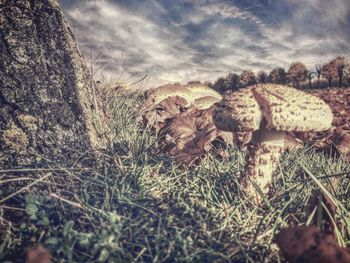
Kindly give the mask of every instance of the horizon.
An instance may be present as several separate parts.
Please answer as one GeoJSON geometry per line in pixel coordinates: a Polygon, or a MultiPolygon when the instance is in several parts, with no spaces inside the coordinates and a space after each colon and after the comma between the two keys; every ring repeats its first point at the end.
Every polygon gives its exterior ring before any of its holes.
{"type": "Polygon", "coordinates": [[[190,81],[213,82],[219,77],[223,77],[232,72],[239,74],[245,69],[249,69],[256,73],[261,70],[268,72],[277,67],[288,69],[291,63],[301,61],[310,70],[317,64],[324,64],[337,55],[350,55],[350,6],[346,0],[318,0],[304,1],[290,0],[274,1],[270,0],[252,1],[248,4],[243,1],[180,1],[175,3],[167,0],[153,1],[95,1],[59,0],[79,44],[79,48],[89,61],[91,54],[93,59],[97,57],[95,65],[97,78],[131,83],[148,74],[149,78],[139,84],[147,88],[175,82],[186,83],[190,81]]]}

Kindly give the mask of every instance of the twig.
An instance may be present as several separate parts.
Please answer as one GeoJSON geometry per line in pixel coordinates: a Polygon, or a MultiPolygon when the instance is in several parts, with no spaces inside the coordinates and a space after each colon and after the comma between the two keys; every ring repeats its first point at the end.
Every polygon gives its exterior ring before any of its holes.
{"type": "Polygon", "coordinates": [[[34,185],[40,182],[41,181],[42,181],[52,175],[51,174],[51,173],[48,174],[36,180],[30,184],[11,194],[0,200],[0,204],[11,198],[16,195],[26,190],[27,190],[34,185]]]}
{"type": "Polygon", "coordinates": [[[57,195],[58,194],[52,193],[51,192],[50,197],[52,197],[58,199],[61,201],[71,205],[78,208],[82,209],[83,207],[80,203],[74,202],[66,199],[57,195]]]}

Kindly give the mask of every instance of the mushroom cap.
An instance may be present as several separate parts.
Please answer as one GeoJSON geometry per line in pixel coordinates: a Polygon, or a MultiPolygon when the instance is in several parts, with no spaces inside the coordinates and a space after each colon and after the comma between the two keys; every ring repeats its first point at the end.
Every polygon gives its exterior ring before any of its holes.
{"type": "Polygon", "coordinates": [[[333,120],[333,114],[328,104],[327,104],[321,99],[308,93],[292,88],[281,85],[273,85],[256,85],[253,89],[254,94],[258,102],[261,106],[263,114],[263,118],[266,123],[266,128],[271,130],[290,131],[323,131],[329,129],[333,120]]]}
{"type": "Polygon", "coordinates": [[[167,84],[159,87],[153,90],[148,93],[148,98],[146,99],[152,99],[153,103],[157,104],[167,98],[173,96],[179,96],[186,99],[189,102],[194,100],[192,92],[180,85],[176,84],[167,84]]]}
{"type": "Polygon", "coordinates": [[[207,86],[199,83],[189,84],[184,86],[177,84],[169,84],[163,85],[157,88],[152,90],[147,93],[147,100],[151,100],[155,104],[156,104],[167,98],[171,96],[179,96],[185,99],[190,103],[194,103],[196,99],[209,96],[213,97],[218,99],[211,104],[213,104],[218,101],[222,99],[222,97],[219,93],[207,86]]]}
{"type": "Polygon", "coordinates": [[[262,115],[260,107],[253,94],[252,89],[248,88],[238,91],[225,96],[222,100],[214,105],[213,114],[213,119],[216,126],[219,130],[230,131],[234,132],[245,131],[251,131],[258,130],[262,119],[262,115]]]}
{"type": "Polygon", "coordinates": [[[221,94],[216,91],[213,89],[203,84],[199,83],[192,83],[188,84],[183,86],[183,87],[190,90],[193,94],[194,94],[195,98],[210,96],[218,99],[221,100],[222,98],[221,94]]]}
{"type": "Polygon", "coordinates": [[[208,109],[216,103],[220,101],[221,100],[217,98],[212,96],[204,96],[206,97],[202,97],[197,99],[196,98],[193,104],[199,109],[208,109]]]}
{"type": "Polygon", "coordinates": [[[317,97],[296,89],[286,86],[274,84],[258,84],[228,95],[221,101],[215,105],[213,112],[213,118],[216,125],[219,129],[230,131],[251,131],[258,130],[262,124],[267,130],[290,131],[323,131],[330,128],[333,119],[333,115],[331,109],[324,101],[317,97]]]}

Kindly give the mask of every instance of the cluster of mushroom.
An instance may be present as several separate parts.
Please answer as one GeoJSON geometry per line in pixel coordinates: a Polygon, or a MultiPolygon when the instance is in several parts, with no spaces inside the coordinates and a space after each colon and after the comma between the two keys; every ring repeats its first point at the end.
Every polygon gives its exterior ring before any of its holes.
{"type": "Polygon", "coordinates": [[[222,96],[217,92],[209,87],[200,83],[192,83],[187,85],[171,84],[164,85],[152,90],[146,91],[145,95],[145,99],[138,111],[139,115],[138,119],[144,123],[144,124],[158,132],[167,124],[169,120],[181,113],[192,109],[207,110],[215,103],[221,100],[222,96]]]}
{"type": "Polygon", "coordinates": [[[217,92],[209,87],[203,84],[199,83],[192,83],[187,85],[173,84],[167,84],[159,87],[146,93],[146,100],[143,107],[150,105],[150,104],[155,105],[166,99],[170,97],[177,96],[184,98],[187,102],[188,106],[193,105],[199,109],[207,109],[211,107],[215,103],[221,100],[222,96],[217,92]]]}
{"type": "Polygon", "coordinates": [[[174,158],[178,165],[183,166],[195,165],[210,151],[219,156],[223,156],[226,152],[220,147],[214,147],[220,145],[231,145],[233,142],[233,134],[229,132],[219,131],[215,126],[212,119],[212,106],[217,102],[221,101],[222,97],[219,93],[207,86],[200,83],[193,83],[181,86],[180,84],[164,85],[152,90],[147,91],[145,95],[145,100],[139,111],[140,122],[158,132],[159,138],[158,151],[171,154],[174,158]]]}
{"type": "MultiPolygon", "coordinates": [[[[244,175],[241,181],[248,195],[254,198],[258,204],[261,199],[260,193],[267,194],[270,188],[273,173],[276,168],[278,161],[286,146],[285,132],[293,131],[297,132],[324,131],[331,128],[333,117],[330,107],[320,98],[290,87],[276,84],[259,84],[227,94],[224,98],[217,92],[205,85],[198,83],[194,83],[186,85],[164,85],[147,93],[145,102],[141,108],[141,112],[155,113],[160,117],[159,107],[168,114],[162,119],[174,118],[174,112],[170,113],[169,107],[177,107],[173,103],[183,104],[187,110],[191,105],[198,109],[207,110],[212,113],[212,120],[217,129],[224,132],[252,132],[252,138],[248,146],[247,161],[244,175]],[[162,109],[162,105],[169,105],[162,109]]],[[[174,136],[170,133],[171,141],[177,141],[184,137],[195,138],[195,136],[178,135],[174,136]]],[[[181,123],[183,119],[171,122],[167,126],[181,123]]],[[[182,116],[181,111],[177,111],[177,116],[182,116]]],[[[149,119],[154,119],[153,114],[149,119]]],[[[186,129],[178,129],[183,131],[186,129]]]]}
{"type": "Polygon", "coordinates": [[[252,142],[248,148],[247,163],[244,176],[242,182],[248,195],[255,197],[255,202],[260,202],[261,197],[256,188],[260,188],[261,192],[265,194],[269,191],[270,185],[272,181],[272,175],[277,165],[279,159],[284,149],[285,132],[290,131],[297,131],[301,132],[314,131],[323,131],[330,128],[333,119],[333,115],[329,106],[322,100],[314,96],[293,88],[274,84],[258,84],[225,96],[222,100],[214,105],[213,114],[213,119],[216,126],[220,130],[236,132],[249,131],[253,132],[252,142]]]}

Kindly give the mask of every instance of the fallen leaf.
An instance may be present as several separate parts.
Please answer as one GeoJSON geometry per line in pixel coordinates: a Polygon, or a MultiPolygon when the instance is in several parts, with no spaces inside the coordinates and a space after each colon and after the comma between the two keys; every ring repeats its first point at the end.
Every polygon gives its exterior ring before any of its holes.
{"type": "Polygon", "coordinates": [[[348,249],[340,247],[337,243],[333,235],[328,234],[321,232],[318,228],[310,226],[297,226],[295,227],[289,227],[282,229],[280,233],[277,234],[274,241],[279,247],[285,258],[291,263],[336,263],[350,263],[350,252],[348,249]]]}
{"type": "Polygon", "coordinates": [[[213,147],[215,142],[221,141],[225,145],[229,145],[233,143],[232,133],[228,134],[229,133],[220,132],[215,126],[212,119],[212,109],[201,110],[194,107],[191,107],[173,118],[160,130],[161,140],[160,144],[163,152],[168,152],[174,156],[177,163],[184,165],[188,165],[199,164],[199,161],[211,150],[220,149],[217,153],[223,157],[222,149],[225,147],[213,147]]]}
{"type": "Polygon", "coordinates": [[[350,131],[347,131],[339,129],[338,132],[337,137],[338,135],[338,141],[336,145],[337,148],[339,152],[346,160],[350,161],[350,131]]]}
{"type": "Polygon", "coordinates": [[[139,113],[142,117],[142,121],[145,125],[150,127],[158,131],[166,124],[166,122],[184,110],[188,102],[184,98],[177,96],[172,96],[165,99],[159,103],[154,105],[147,102],[147,106],[144,106],[139,113]]]}
{"type": "Polygon", "coordinates": [[[25,262],[28,263],[50,263],[52,258],[51,254],[40,244],[39,244],[27,249],[26,254],[26,258],[25,262]]]}
{"type": "Polygon", "coordinates": [[[292,136],[288,134],[286,134],[284,139],[285,147],[286,150],[290,151],[302,148],[303,146],[303,142],[299,139],[292,136]]]}

